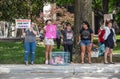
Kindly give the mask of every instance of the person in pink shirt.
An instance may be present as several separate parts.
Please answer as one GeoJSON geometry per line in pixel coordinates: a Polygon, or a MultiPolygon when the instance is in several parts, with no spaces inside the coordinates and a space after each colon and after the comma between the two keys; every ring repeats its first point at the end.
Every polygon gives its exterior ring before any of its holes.
{"type": "Polygon", "coordinates": [[[56,25],[52,23],[52,19],[51,21],[50,19],[46,21],[46,26],[44,27],[45,35],[44,41],[45,47],[45,55],[46,61],[45,59],[45,64],[51,64],[52,62],[52,56],[51,58],[52,54],[52,51],[54,43],[54,39],[56,38],[56,25]],[[49,59],[50,57],[50,61],[49,59]]]}

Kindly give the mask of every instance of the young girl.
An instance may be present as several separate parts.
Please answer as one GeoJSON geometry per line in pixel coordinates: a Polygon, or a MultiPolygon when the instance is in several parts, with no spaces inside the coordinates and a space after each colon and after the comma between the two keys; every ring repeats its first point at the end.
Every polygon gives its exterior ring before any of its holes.
{"type": "Polygon", "coordinates": [[[54,43],[54,39],[56,38],[56,25],[52,24],[52,20],[47,20],[46,23],[46,25],[44,29],[45,31],[45,36],[44,40],[45,48],[45,57],[46,59],[45,64],[47,64],[52,63],[52,59],[51,54],[52,56],[52,51],[54,43]],[[49,59],[50,57],[50,61],[49,63],[49,59]]]}

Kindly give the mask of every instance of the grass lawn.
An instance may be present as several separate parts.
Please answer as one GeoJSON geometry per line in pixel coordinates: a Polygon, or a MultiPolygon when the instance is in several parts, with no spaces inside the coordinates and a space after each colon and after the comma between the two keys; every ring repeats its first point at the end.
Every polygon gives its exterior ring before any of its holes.
{"type": "MultiPolygon", "coordinates": [[[[24,55],[23,42],[0,42],[0,64],[19,64],[24,63],[24,55]]],[[[37,45],[37,47],[35,57],[36,57],[35,62],[37,64],[43,64],[45,59],[45,47],[41,45],[37,45]]],[[[62,50],[62,46],[61,49],[57,49],[55,47],[57,46],[55,46],[53,50],[54,51],[58,51],[62,50]]]]}
{"type": "Polygon", "coordinates": [[[114,53],[120,53],[120,35],[117,35],[117,47],[114,48],[114,53]]]}
{"type": "MultiPolygon", "coordinates": [[[[24,55],[23,42],[0,42],[0,64],[23,64],[24,62],[24,55]]],[[[45,59],[45,47],[41,45],[37,45],[36,53],[35,56],[36,56],[35,61],[36,64],[43,64],[45,59]]],[[[120,53],[120,35],[118,36],[117,37],[117,44],[118,46],[114,48],[114,53],[120,53]]],[[[53,50],[54,51],[62,51],[62,47],[61,45],[61,49],[56,49],[56,45],[53,50]]],[[[96,38],[95,41],[96,42],[97,42],[96,38]]]]}

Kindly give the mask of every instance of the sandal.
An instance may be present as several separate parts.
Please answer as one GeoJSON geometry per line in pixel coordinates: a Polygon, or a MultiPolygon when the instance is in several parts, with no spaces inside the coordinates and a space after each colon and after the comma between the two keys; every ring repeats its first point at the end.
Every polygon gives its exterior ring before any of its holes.
{"type": "Polygon", "coordinates": [[[116,64],[114,62],[110,62],[110,64],[116,64]]]}
{"type": "Polygon", "coordinates": [[[90,64],[92,64],[92,62],[87,63],[90,64]]]}
{"type": "Polygon", "coordinates": [[[84,64],[84,62],[81,62],[81,64],[84,64]]]}
{"type": "Polygon", "coordinates": [[[110,64],[108,62],[104,62],[104,64],[110,64]]]}

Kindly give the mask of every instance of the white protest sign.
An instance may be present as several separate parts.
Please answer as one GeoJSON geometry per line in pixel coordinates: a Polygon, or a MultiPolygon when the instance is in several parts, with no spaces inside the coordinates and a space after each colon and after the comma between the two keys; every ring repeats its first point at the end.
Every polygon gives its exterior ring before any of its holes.
{"type": "Polygon", "coordinates": [[[47,3],[45,3],[43,9],[44,19],[45,21],[52,18],[51,17],[50,14],[51,16],[51,7],[52,9],[51,4],[47,3]]]}
{"type": "Polygon", "coordinates": [[[104,14],[104,19],[107,20],[112,20],[113,18],[113,14],[104,14]]]}
{"type": "Polygon", "coordinates": [[[29,19],[17,19],[15,20],[16,22],[16,28],[22,29],[25,28],[30,28],[31,24],[31,20],[29,19]]]}

